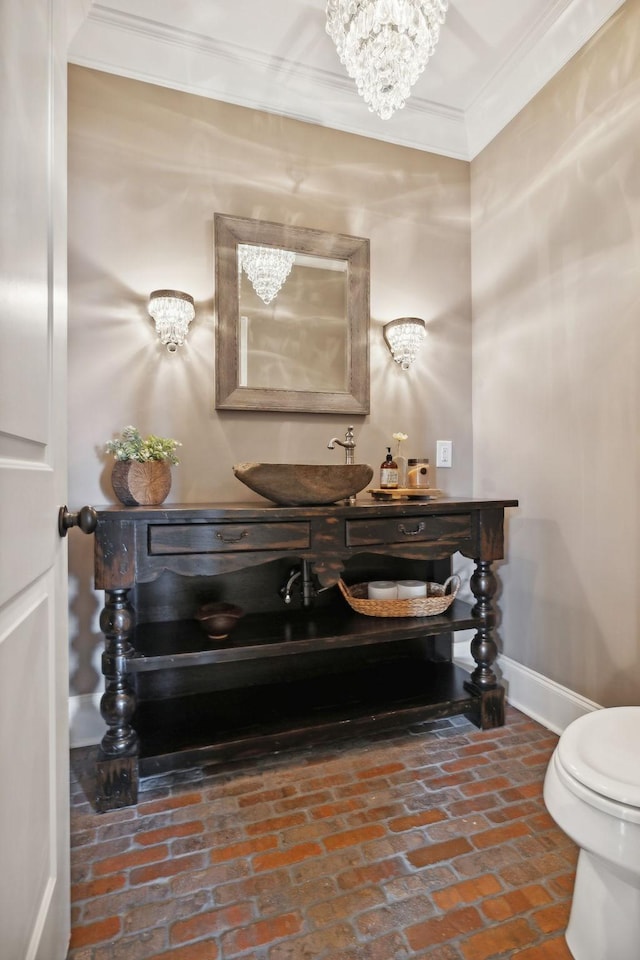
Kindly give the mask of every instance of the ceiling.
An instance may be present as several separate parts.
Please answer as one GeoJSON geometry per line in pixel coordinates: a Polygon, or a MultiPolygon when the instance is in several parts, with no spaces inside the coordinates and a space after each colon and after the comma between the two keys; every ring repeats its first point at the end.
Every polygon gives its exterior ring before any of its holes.
{"type": "Polygon", "coordinates": [[[83,0],[83,14],[89,10],[71,42],[69,62],[196,94],[423,150],[467,160],[472,160],[625,1],[621,0],[451,0],[439,44],[404,109],[385,122],[369,111],[343,67],[325,30],[325,0],[83,0]]]}

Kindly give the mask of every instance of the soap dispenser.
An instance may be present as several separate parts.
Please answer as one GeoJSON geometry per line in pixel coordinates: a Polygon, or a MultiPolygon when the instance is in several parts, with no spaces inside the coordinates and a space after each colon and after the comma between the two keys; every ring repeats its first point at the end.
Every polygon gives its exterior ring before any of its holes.
{"type": "Polygon", "coordinates": [[[398,467],[392,456],[390,447],[387,447],[387,452],[385,460],[381,465],[380,472],[380,489],[398,489],[398,467]]]}

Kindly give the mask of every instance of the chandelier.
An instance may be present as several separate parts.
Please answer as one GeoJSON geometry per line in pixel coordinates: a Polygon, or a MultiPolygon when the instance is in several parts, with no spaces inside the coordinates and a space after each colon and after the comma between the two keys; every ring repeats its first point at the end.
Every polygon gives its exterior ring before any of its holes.
{"type": "Polygon", "coordinates": [[[189,326],[195,315],[194,300],[190,295],[176,290],[157,290],[150,294],[148,309],[150,316],[154,319],[157,333],[162,343],[167,346],[169,352],[174,353],[184,342],[189,326]]]}
{"type": "Polygon", "coordinates": [[[396,319],[386,324],[383,329],[384,337],[395,361],[400,365],[403,370],[407,370],[415,359],[423,340],[426,336],[426,327],[423,319],[411,317],[396,319]]]}
{"type": "Polygon", "coordinates": [[[249,278],[257,294],[265,304],[269,304],[277,295],[292,269],[296,256],[294,252],[276,248],[239,244],[238,253],[240,265],[249,278]]]}
{"type": "Polygon", "coordinates": [[[349,74],[356,82],[358,92],[373,111],[383,119],[391,117],[394,111],[403,107],[413,87],[435,49],[448,6],[448,0],[328,0],[326,30],[334,42],[340,59],[349,74]]]}

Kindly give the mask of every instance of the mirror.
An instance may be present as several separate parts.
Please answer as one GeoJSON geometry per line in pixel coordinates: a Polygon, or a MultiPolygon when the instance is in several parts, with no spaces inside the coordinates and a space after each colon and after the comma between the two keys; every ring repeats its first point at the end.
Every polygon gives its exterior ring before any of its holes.
{"type": "Polygon", "coordinates": [[[226,410],[279,411],[315,413],[364,414],[369,413],[369,240],[311,229],[215,214],[215,246],[217,319],[216,334],[216,408],[226,410]]]}

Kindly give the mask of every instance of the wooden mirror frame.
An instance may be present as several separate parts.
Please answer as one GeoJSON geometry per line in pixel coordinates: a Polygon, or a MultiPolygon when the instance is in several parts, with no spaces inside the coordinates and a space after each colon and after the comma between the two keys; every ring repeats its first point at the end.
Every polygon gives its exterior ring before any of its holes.
{"type": "Polygon", "coordinates": [[[312,229],[244,218],[215,214],[216,350],[215,407],[220,410],[268,411],[313,413],[368,414],[370,409],[369,366],[369,287],[370,279],[369,240],[312,229]],[[349,334],[348,380],[347,391],[334,393],[244,387],[239,385],[239,341],[238,244],[273,246],[313,256],[347,261],[347,319],[349,334]]]}

